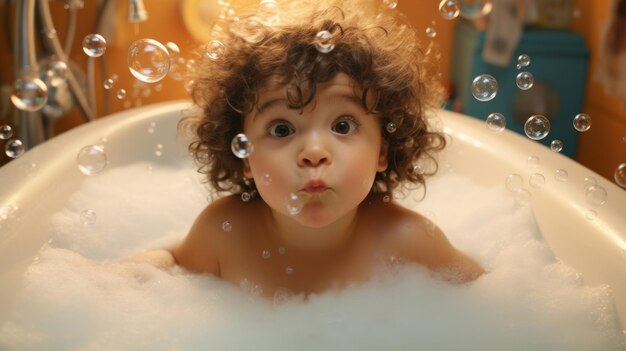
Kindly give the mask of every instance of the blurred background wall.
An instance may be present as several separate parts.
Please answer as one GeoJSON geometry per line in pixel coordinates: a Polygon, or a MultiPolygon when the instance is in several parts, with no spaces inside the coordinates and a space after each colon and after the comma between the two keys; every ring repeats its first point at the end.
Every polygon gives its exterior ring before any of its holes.
{"type": "MultiPolygon", "coordinates": [[[[186,62],[194,57],[193,51],[203,40],[202,36],[219,11],[218,0],[143,0],[150,19],[140,23],[128,22],[129,1],[111,0],[114,5],[106,15],[110,18],[110,24],[102,34],[107,39],[107,49],[105,55],[95,60],[106,60],[106,73],[96,64],[96,84],[97,116],[105,116],[105,94],[111,94],[109,111],[113,112],[162,101],[187,98],[183,80],[172,79],[171,75],[156,84],[141,83],[131,75],[127,67],[128,48],[136,39],[153,38],[163,43],[172,42],[179,46],[181,61],[179,69],[183,72],[186,62]],[[102,81],[112,77],[118,78],[109,92],[102,88],[102,81]],[[114,94],[123,87],[127,93],[124,99],[117,99],[114,94]]],[[[604,29],[615,10],[615,0],[573,0],[571,30],[582,35],[585,43],[590,52],[582,112],[590,114],[592,118],[592,128],[579,136],[575,159],[611,181],[617,165],[626,161],[626,102],[613,94],[594,78],[601,63],[601,51],[605,36],[604,29]]],[[[458,20],[444,20],[438,12],[439,0],[400,0],[396,10],[405,13],[426,42],[432,40],[440,46],[442,75],[452,94],[451,74],[454,28],[458,20]],[[438,35],[432,39],[425,35],[426,27],[433,27],[438,35]]],[[[16,79],[12,61],[15,1],[3,1],[0,14],[3,23],[0,47],[0,82],[2,86],[0,104],[0,124],[8,122],[11,108],[9,99],[11,83],[16,79]]],[[[75,35],[71,52],[70,60],[84,71],[88,58],[82,50],[82,39],[86,34],[94,33],[99,1],[85,0],[83,9],[79,10],[75,35]]],[[[63,39],[67,29],[68,18],[64,0],[50,1],[54,21],[59,37],[63,39]]],[[[78,108],[74,108],[71,112],[58,120],[54,127],[56,135],[85,122],[78,108]]],[[[477,28],[484,27],[485,22],[476,21],[477,28]]],[[[1,153],[0,165],[8,159],[1,153]]]]}

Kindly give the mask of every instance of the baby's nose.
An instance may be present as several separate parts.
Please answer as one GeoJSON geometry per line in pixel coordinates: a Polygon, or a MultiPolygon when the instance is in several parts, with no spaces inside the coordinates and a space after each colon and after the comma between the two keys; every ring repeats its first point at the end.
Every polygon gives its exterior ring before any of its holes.
{"type": "Polygon", "coordinates": [[[323,137],[316,133],[312,133],[308,135],[303,146],[298,158],[298,162],[299,166],[308,167],[316,167],[325,164],[330,164],[332,160],[331,155],[326,144],[323,139],[323,137]]]}

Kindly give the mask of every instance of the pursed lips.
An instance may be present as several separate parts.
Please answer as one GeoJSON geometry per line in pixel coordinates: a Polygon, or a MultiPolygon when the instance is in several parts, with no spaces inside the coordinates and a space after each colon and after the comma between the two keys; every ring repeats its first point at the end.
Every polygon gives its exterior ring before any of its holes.
{"type": "Polygon", "coordinates": [[[307,183],[303,189],[306,192],[312,194],[321,193],[327,190],[329,188],[328,187],[323,181],[319,180],[312,180],[307,183]]]}

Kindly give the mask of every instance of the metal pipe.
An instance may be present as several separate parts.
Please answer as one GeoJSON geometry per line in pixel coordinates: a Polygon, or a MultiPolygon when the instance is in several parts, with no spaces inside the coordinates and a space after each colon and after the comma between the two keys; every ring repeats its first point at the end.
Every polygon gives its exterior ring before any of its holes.
{"type": "MultiPolygon", "coordinates": [[[[14,47],[14,67],[15,75],[14,79],[24,76],[38,77],[38,67],[36,55],[35,38],[35,26],[34,22],[35,0],[25,0],[16,2],[16,25],[14,47]]],[[[14,124],[16,127],[16,135],[22,142],[27,150],[45,140],[45,133],[43,123],[42,115],[39,111],[32,112],[16,109],[14,115],[14,124]]]]}
{"type": "Polygon", "coordinates": [[[145,7],[143,0],[129,0],[129,4],[128,21],[132,23],[137,23],[147,21],[148,17],[148,14],[145,7]]]}

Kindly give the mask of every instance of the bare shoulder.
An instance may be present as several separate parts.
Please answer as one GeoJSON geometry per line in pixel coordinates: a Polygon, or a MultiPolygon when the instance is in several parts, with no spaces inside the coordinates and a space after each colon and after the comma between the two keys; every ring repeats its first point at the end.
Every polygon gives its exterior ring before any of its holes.
{"type": "Polygon", "coordinates": [[[482,268],[466,254],[455,248],[440,228],[426,217],[414,211],[391,202],[370,205],[372,213],[368,218],[374,218],[379,221],[378,225],[372,223],[372,227],[379,226],[383,227],[381,238],[387,250],[407,261],[420,264],[441,275],[446,279],[461,282],[474,280],[485,272],[482,268]]]}
{"type": "Polygon", "coordinates": [[[231,241],[242,236],[236,234],[247,231],[248,216],[255,206],[245,205],[238,196],[228,196],[219,199],[208,205],[197,217],[187,235],[171,252],[178,265],[190,271],[202,273],[209,273],[220,276],[220,259],[223,254],[237,245],[231,241]]]}

